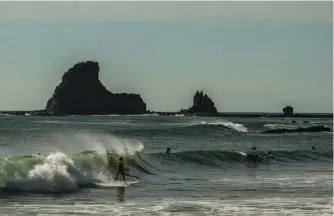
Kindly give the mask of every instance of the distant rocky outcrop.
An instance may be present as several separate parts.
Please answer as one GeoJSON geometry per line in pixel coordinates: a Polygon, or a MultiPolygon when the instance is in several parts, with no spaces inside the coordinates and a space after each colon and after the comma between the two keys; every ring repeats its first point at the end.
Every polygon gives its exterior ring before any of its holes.
{"type": "Polygon", "coordinates": [[[289,106],[285,106],[287,107],[284,107],[282,111],[283,111],[283,115],[287,117],[292,117],[293,115],[293,107],[289,106]]]}
{"type": "Polygon", "coordinates": [[[217,110],[214,103],[211,98],[207,95],[202,92],[204,91],[198,92],[200,91],[196,91],[195,95],[193,97],[193,106],[186,110],[181,110],[181,113],[186,114],[205,113],[216,114],[217,112],[217,110]]]}
{"type": "Polygon", "coordinates": [[[329,132],[332,130],[329,128],[321,125],[319,126],[313,126],[304,128],[288,129],[276,129],[268,130],[261,133],[290,133],[307,132],[329,132]]]}
{"type": "Polygon", "coordinates": [[[80,62],[76,64],[66,72],[63,74],[61,83],[56,87],[53,96],[48,101],[46,107],[46,112],[56,115],[67,115],[72,114],[76,115],[109,114],[141,114],[146,112],[146,105],[139,94],[130,94],[124,93],[116,94],[109,91],[103,86],[99,79],[99,70],[100,70],[98,62],[87,61],[85,62],[80,62]]]}

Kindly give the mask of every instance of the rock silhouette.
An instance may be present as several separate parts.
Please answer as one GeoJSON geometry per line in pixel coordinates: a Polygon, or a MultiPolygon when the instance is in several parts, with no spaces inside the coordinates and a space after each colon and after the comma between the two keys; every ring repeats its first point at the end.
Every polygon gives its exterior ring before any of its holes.
{"type": "Polygon", "coordinates": [[[331,130],[330,128],[319,125],[320,126],[315,126],[303,128],[289,129],[276,129],[268,130],[261,133],[290,133],[307,132],[330,132],[331,130]]]}
{"type": "Polygon", "coordinates": [[[181,113],[189,114],[200,113],[207,113],[216,114],[217,112],[217,110],[214,103],[210,97],[203,93],[203,91],[199,92],[200,91],[196,91],[195,95],[193,97],[193,105],[187,110],[181,110],[181,113]]]}
{"type": "Polygon", "coordinates": [[[287,107],[284,107],[282,111],[283,111],[283,115],[289,117],[293,116],[293,107],[289,106],[285,106],[287,107]]]}
{"type": "Polygon", "coordinates": [[[106,114],[141,114],[146,112],[146,105],[139,94],[130,94],[124,93],[116,94],[109,91],[103,86],[99,79],[99,74],[100,68],[98,62],[87,61],[85,62],[80,62],[76,64],[66,72],[63,74],[61,83],[56,87],[53,96],[48,101],[46,107],[46,112],[56,115],[88,115],[97,114],[101,115],[106,114]]]}

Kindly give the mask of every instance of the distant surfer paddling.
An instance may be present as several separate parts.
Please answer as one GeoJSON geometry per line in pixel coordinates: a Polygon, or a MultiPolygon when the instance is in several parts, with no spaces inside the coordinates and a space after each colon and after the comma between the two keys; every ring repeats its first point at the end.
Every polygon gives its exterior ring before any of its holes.
{"type": "Polygon", "coordinates": [[[125,181],[124,166],[123,156],[122,158],[121,156],[118,160],[116,172],[115,181],[117,181],[118,177],[119,174],[121,173],[123,177],[124,183],[125,181]]]}

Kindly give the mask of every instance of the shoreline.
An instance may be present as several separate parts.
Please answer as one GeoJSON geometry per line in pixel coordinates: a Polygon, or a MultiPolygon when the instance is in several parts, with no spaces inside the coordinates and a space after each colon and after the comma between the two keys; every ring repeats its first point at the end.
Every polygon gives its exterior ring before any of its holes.
{"type": "MultiPolygon", "coordinates": [[[[143,115],[147,115],[170,116],[189,116],[212,117],[230,117],[251,118],[249,117],[258,118],[264,117],[267,118],[329,118],[333,119],[333,113],[296,113],[292,116],[285,116],[280,113],[246,113],[238,112],[234,113],[230,112],[218,113],[214,114],[210,113],[197,113],[193,115],[186,115],[180,112],[148,112],[141,114],[137,114],[138,116],[143,115]]],[[[0,111],[0,114],[4,115],[23,116],[74,116],[72,115],[57,115],[46,112],[43,110],[36,110],[32,111],[0,111]]],[[[102,116],[115,115],[132,115],[136,116],[133,114],[97,114],[98,113],[90,115],[74,115],[77,116],[87,116],[98,115],[102,116]]]]}

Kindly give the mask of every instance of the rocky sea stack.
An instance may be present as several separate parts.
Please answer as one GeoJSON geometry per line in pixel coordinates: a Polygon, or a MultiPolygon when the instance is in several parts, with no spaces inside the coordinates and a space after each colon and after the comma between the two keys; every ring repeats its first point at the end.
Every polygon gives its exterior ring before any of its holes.
{"type": "Polygon", "coordinates": [[[285,106],[287,107],[284,107],[282,111],[283,111],[283,116],[290,117],[294,116],[293,115],[293,107],[289,106],[285,106]]]}
{"type": "Polygon", "coordinates": [[[56,88],[52,97],[48,101],[46,107],[46,112],[58,115],[90,115],[118,114],[141,114],[146,112],[146,105],[139,94],[130,94],[124,93],[116,94],[109,91],[103,86],[99,79],[99,70],[100,70],[98,62],[87,61],[85,62],[80,62],[76,64],[66,72],[63,74],[61,83],[56,88]]]}
{"type": "Polygon", "coordinates": [[[198,113],[202,113],[217,114],[217,110],[214,103],[211,98],[207,95],[202,92],[204,91],[198,92],[200,91],[196,91],[195,95],[193,97],[193,105],[187,110],[183,110],[180,112],[194,114],[198,113]]]}

